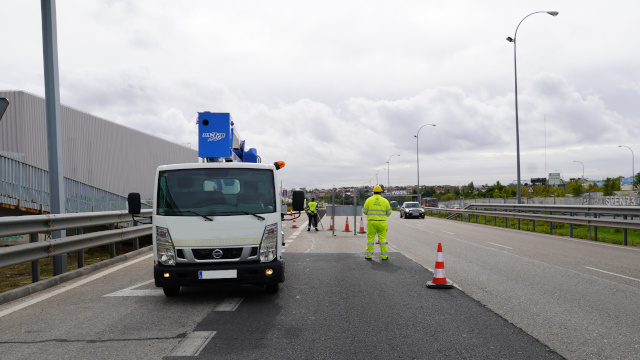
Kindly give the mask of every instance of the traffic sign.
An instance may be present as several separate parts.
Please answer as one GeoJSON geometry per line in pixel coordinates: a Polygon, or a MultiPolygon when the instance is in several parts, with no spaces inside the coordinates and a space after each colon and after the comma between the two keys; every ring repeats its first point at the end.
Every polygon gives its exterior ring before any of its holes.
{"type": "Polygon", "coordinates": [[[534,191],[532,187],[530,187],[528,191],[529,193],[533,193],[534,191]]]}
{"type": "Polygon", "coordinates": [[[0,120],[1,120],[9,104],[9,103],[8,99],[4,98],[0,98],[0,120]]]}

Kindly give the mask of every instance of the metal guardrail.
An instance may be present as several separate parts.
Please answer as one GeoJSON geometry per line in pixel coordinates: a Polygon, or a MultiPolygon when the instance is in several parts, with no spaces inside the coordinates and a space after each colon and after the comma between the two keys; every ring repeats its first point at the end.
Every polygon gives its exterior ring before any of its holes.
{"type": "Polygon", "coordinates": [[[470,204],[464,209],[425,208],[426,211],[450,213],[454,216],[463,215],[485,216],[485,222],[487,217],[526,220],[533,221],[535,226],[535,221],[542,221],[552,223],[563,223],[571,225],[577,225],[599,227],[620,228],[624,230],[624,245],[627,245],[626,229],[640,230],[640,221],[632,220],[640,217],[640,206],[625,206],[613,207],[609,206],[551,205],[502,204],[470,204]],[[602,218],[602,216],[612,216],[612,218],[602,218]],[[500,210],[502,211],[489,211],[485,209],[500,210]],[[550,214],[540,214],[546,211],[550,214]],[[561,215],[552,215],[557,212],[561,215]]]}
{"type": "MultiPolygon", "coordinates": [[[[37,260],[97,246],[112,244],[126,240],[151,235],[151,225],[141,225],[95,232],[54,239],[4,247],[0,248],[0,268],[37,260]]],[[[42,233],[49,234],[53,231],[58,231],[76,228],[84,228],[98,225],[121,224],[129,224],[133,222],[131,215],[126,211],[110,211],[106,212],[16,216],[0,218],[0,237],[24,234],[35,234],[42,233]]],[[[140,215],[145,216],[150,215],[152,210],[142,210],[140,215]]]]}
{"type": "Polygon", "coordinates": [[[561,205],[509,204],[470,204],[464,208],[480,209],[498,209],[516,211],[558,212],[569,213],[603,214],[626,215],[637,217],[640,217],[640,206],[615,206],[583,205],[561,205]]]}

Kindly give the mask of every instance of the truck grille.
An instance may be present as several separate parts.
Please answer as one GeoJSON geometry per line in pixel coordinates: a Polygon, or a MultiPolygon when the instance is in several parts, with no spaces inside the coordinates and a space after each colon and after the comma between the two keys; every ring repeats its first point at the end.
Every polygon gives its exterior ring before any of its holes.
{"type": "Polygon", "coordinates": [[[196,249],[192,249],[193,256],[197,260],[223,260],[238,259],[241,257],[243,249],[241,246],[237,248],[218,248],[196,249]],[[218,250],[222,252],[221,257],[214,257],[214,250],[218,250]]]}

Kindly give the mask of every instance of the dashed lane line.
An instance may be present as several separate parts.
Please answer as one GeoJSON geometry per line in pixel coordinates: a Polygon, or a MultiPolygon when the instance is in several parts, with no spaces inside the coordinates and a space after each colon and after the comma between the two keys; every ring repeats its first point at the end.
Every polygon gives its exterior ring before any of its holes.
{"type": "MultiPolygon", "coordinates": [[[[290,243],[294,241],[297,237],[306,227],[308,223],[308,221],[306,221],[292,234],[285,240],[285,243],[290,243]]],[[[281,252],[285,252],[287,250],[283,248],[281,252]]]]}
{"type": "Polygon", "coordinates": [[[590,267],[585,267],[588,269],[589,269],[616,276],[640,282],[640,279],[635,278],[611,272],[590,267]]]}
{"type": "Polygon", "coordinates": [[[120,290],[103,296],[108,297],[126,297],[147,296],[164,296],[164,293],[162,289],[154,289],[134,290],[137,288],[148,284],[154,282],[154,280],[148,280],[150,281],[143,282],[125,289],[120,290]]]}
{"type": "Polygon", "coordinates": [[[172,351],[168,356],[198,356],[200,353],[213,337],[217,333],[214,331],[194,331],[185,337],[172,351]]]}
{"type": "MultiPolygon", "coordinates": [[[[136,288],[152,283],[155,280],[148,280],[150,281],[143,282],[128,288],[124,289],[109,294],[103,295],[106,297],[128,297],[151,296],[164,296],[164,293],[162,289],[144,289],[136,290],[136,288]]],[[[235,311],[243,300],[243,298],[225,298],[214,307],[213,311],[235,311]]]]}
{"type": "Polygon", "coordinates": [[[226,298],[218,304],[213,310],[214,311],[235,311],[243,300],[245,298],[226,298]]]}
{"type": "Polygon", "coordinates": [[[489,244],[496,246],[505,248],[513,250],[513,248],[506,246],[490,242],[486,242],[489,244]]]}

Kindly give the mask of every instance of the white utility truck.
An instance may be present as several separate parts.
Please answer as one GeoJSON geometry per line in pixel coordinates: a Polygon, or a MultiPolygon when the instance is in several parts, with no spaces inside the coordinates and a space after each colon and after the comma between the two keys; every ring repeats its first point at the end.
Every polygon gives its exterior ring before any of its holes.
{"type": "MultiPolygon", "coordinates": [[[[277,187],[278,182],[277,172],[285,163],[262,164],[255,149],[244,152],[244,141],[240,138],[228,113],[198,113],[200,163],[165,165],[158,167],[155,178],[155,187],[151,220],[153,244],[155,286],[162,287],[166,296],[178,296],[181,287],[222,283],[236,283],[263,286],[268,293],[276,293],[284,279],[285,264],[282,258],[282,208],[281,193],[277,187]]],[[[135,215],[140,213],[140,195],[132,192],[129,196],[129,212],[135,215]]]]}

